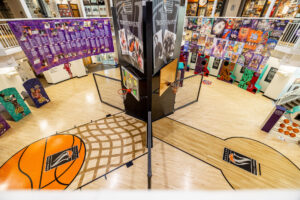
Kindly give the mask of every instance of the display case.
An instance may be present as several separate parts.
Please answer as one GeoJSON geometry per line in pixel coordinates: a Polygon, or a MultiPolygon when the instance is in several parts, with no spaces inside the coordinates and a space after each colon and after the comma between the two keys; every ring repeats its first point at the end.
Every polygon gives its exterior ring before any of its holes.
{"type": "Polygon", "coordinates": [[[85,10],[88,17],[106,17],[107,15],[106,4],[105,0],[85,0],[84,2],[83,0],[85,10]]]}
{"type": "Polygon", "coordinates": [[[72,17],[72,12],[68,4],[57,4],[58,10],[60,14],[61,17],[72,17]]]}
{"type": "Polygon", "coordinates": [[[80,17],[80,13],[79,8],[77,4],[70,4],[71,9],[72,11],[73,17],[80,17]]]}
{"type": "Polygon", "coordinates": [[[264,11],[265,12],[268,2],[267,0],[247,0],[245,4],[244,9],[242,13],[242,17],[259,17],[263,16],[264,11]]]}
{"type": "Polygon", "coordinates": [[[280,3],[274,5],[275,9],[275,11],[272,17],[283,18],[291,18],[295,17],[297,13],[299,8],[299,4],[297,0],[281,0],[280,3]]]}
{"type": "Polygon", "coordinates": [[[214,16],[216,17],[220,17],[221,16],[224,9],[225,0],[218,0],[217,3],[215,12],[214,16]]]}
{"type": "Polygon", "coordinates": [[[197,16],[198,6],[198,0],[188,0],[187,8],[186,13],[187,16],[197,16]]]}

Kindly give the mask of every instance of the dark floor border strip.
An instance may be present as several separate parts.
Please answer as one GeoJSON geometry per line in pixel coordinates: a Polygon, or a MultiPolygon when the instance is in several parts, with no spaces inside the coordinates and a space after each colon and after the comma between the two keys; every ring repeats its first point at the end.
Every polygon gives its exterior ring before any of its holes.
{"type": "Polygon", "coordinates": [[[261,177],[261,166],[259,162],[259,174],[261,177]]]}
{"type": "Polygon", "coordinates": [[[93,180],[92,180],[89,182],[77,188],[76,190],[80,190],[84,187],[103,177],[104,177],[109,174],[119,169],[124,166],[127,166],[125,165],[129,162],[132,162],[148,154],[148,152],[146,152],[141,155],[121,165],[102,175],[98,177],[93,180]]]}
{"type": "MultiPolygon", "coordinates": [[[[45,144],[43,158],[41,172],[39,184],[39,190],[41,187],[42,177],[44,169],[45,158],[47,147],[47,143],[48,139],[46,139],[45,144]]],[[[73,144],[74,142],[74,135],[73,137],[73,144]]]]}
{"type": "MultiPolygon", "coordinates": [[[[177,107],[179,108],[174,108],[174,111],[177,111],[184,108],[197,102],[198,102],[197,99],[193,101],[186,104],[182,106],[177,107]]],[[[200,89],[201,89],[201,88],[200,87],[200,89]]]]}
{"type": "Polygon", "coordinates": [[[221,169],[201,159],[195,156],[190,153],[179,148],[174,145],[171,144],[155,136],[153,136],[153,137],[162,142],[182,152],[198,160],[207,164],[212,167],[214,167],[214,168],[219,170],[226,181],[230,186],[234,191],[235,189],[228,180],[223,173],[221,169]]]}
{"type": "Polygon", "coordinates": [[[267,96],[264,94],[262,96],[273,101],[277,101],[276,100],[272,98],[267,96]]]}

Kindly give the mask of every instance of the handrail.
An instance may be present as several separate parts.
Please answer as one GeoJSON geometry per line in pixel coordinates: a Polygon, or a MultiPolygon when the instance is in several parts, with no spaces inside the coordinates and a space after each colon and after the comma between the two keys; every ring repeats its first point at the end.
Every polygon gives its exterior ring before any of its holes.
{"type": "Polygon", "coordinates": [[[275,18],[269,17],[214,17],[198,16],[186,16],[186,18],[207,18],[211,19],[213,18],[228,19],[258,19],[273,20],[287,20],[300,21],[300,18],[281,18],[275,17],[277,18],[273,17],[275,18]]]}
{"type": "Polygon", "coordinates": [[[60,20],[65,19],[63,20],[68,19],[112,19],[112,17],[65,17],[67,18],[63,17],[65,18],[21,18],[5,19],[0,19],[0,22],[15,21],[25,21],[40,20],[60,20]]]}
{"type": "Polygon", "coordinates": [[[8,24],[0,24],[0,45],[3,49],[7,49],[17,47],[19,46],[19,44],[13,33],[10,28],[8,24]]]}

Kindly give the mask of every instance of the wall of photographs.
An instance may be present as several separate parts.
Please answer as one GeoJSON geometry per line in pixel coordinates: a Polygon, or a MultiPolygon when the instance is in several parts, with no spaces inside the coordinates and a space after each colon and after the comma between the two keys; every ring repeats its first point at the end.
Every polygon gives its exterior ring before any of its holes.
{"type": "Polygon", "coordinates": [[[224,18],[212,18],[186,17],[183,53],[187,51],[196,52],[200,55],[208,56],[227,61],[226,66],[229,66],[234,69],[233,65],[238,64],[244,67],[244,69],[248,69],[247,74],[250,71],[257,76],[261,73],[277,43],[284,31],[286,26],[290,22],[286,20],[258,19],[224,18]]]}
{"type": "Polygon", "coordinates": [[[106,18],[102,18],[100,19],[66,19],[44,20],[32,20],[12,21],[8,22],[20,45],[27,57],[31,65],[37,74],[39,74],[56,66],[78,59],[98,54],[114,52],[110,21],[106,18]]]}

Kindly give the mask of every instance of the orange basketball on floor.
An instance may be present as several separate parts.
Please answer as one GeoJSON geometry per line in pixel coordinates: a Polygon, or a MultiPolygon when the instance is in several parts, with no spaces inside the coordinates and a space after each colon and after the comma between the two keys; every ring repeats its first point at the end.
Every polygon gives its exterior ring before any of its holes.
{"type": "Polygon", "coordinates": [[[291,124],[295,127],[298,127],[299,125],[295,123],[291,124]]]}
{"type": "Polygon", "coordinates": [[[5,190],[14,189],[57,189],[62,190],[67,188],[72,182],[82,167],[85,157],[85,145],[81,139],[72,135],[55,135],[40,140],[22,149],[7,161],[0,169],[0,188],[5,190]]]}
{"type": "Polygon", "coordinates": [[[291,133],[289,131],[285,131],[284,133],[285,135],[289,135],[291,133]]]}
{"type": "Polygon", "coordinates": [[[278,132],[283,133],[284,131],[284,130],[280,128],[279,127],[278,132]]]}
{"type": "Polygon", "coordinates": [[[285,124],[281,123],[280,126],[282,128],[286,127],[285,126],[285,124]]]}
{"type": "Polygon", "coordinates": [[[296,137],[296,134],[295,133],[291,133],[290,136],[292,137],[296,137]]]}
{"type": "Polygon", "coordinates": [[[288,119],[284,119],[284,123],[288,124],[290,121],[288,119]]]}
{"type": "Polygon", "coordinates": [[[294,134],[295,133],[299,133],[299,129],[293,129],[294,134]]]}
{"type": "Polygon", "coordinates": [[[287,129],[290,131],[294,129],[290,126],[287,127],[287,129]]]}

